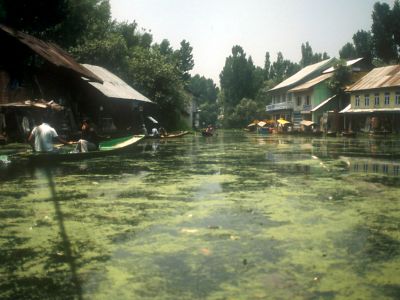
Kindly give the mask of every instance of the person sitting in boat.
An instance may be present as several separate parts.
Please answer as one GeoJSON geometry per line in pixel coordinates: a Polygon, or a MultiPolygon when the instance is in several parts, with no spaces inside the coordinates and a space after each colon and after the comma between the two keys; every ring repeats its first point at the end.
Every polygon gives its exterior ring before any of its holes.
{"type": "Polygon", "coordinates": [[[214,133],[214,129],[210,123],[204,131],[203,130],[203,135],[208,136],[212,136],[214,133]]]}
{"type": "Polygon", "coordinates": [[[167,131],[163,128],[165,127],[160,127],[159,130],[159,135],[162,136],[167,136],[168,135],[167,131]]]}
{"type": "Polygon", "coordinates": [[[42,117],[41,121],[41,125],[34,127],[28,138],[28,142],[32,142],[34,139],[34,151],[39,152],[50,152],[54,151],[53,143],[53,139],[57,139],[61,143],[66,145],[72,143],[66,141],[60,137],[58,135],[55,129],[48,124],[46,118],[42,117]]]}
{"type": "Polygon", "coordinates": [[[84,119],[82,123],[81,132],[81,139],[77,141],[76,151],[79,152],[85,152],[94,151],[98,150],[98,147],[100,139],[99,135],[96,132],[93,127],[90,126],[89,121],[88,119],[84,119]]]}
{"type": "Polygon", "coordinates": [[[157,128],[152,128],[152,131],[151,136],[155,137],[159,137],[160,135],[159,130],[158,132],[157,128]]]}
{"type": "Polygon", "coordinates": [[[148,132],[146,127],[145,124],[142,124],[141,133],[146,136],[148,136],[148,132]]]}

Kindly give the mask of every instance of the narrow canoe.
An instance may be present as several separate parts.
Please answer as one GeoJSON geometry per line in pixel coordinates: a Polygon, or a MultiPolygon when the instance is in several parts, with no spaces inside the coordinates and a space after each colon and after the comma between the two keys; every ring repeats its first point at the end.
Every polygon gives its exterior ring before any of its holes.
{"type": "Polygon", "coordinates": [[[180,131],[182,132],[172,133],[165,136],[146,136],[146,138],[151,139],[167,139],[172,138],[181,137],[189,133],[189,131],[180,131]]]}
{"type": "Polygon", "coordinates": [[[137,135],[135,136],[129,136],[110,140],[106,141],[100,143],[99,150],[95,151],[85,152],[71,152],[71,148],[66,147],[57,152],[47,153],[39,153],[31,152],[23,155],[28,158],[30,162],[43,162],[66,161],[73,161],[80,160],[97,157],[101,157],[111,155],[122,152],[128,149],[143,139],[145,137],[142,135],[137,135]]]}

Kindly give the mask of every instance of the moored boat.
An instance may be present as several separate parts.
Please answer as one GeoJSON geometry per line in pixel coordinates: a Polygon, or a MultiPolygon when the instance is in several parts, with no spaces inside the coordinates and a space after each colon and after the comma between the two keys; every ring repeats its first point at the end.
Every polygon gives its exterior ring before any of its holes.
{"type": "Polygon", "coordinates": [[[189,133],[189,131],[181,131],[179,132],[173,133],[166,135],[150,136],[152,135],[146,136],[146,138],[153,139],[167,139],[181,137],[189,133]]]}
{"type": "Polygon", "coordinates": [[[68,161],[73,161],[80,160],[97,157],[101,157],[116,154],[127,150],[144,138],[144,135],[136,135],[134,136],[130,136],[108,140],[104,141],[99,144],[99,150],[95,151],[83,152],[77,152],[71,151],[71,149],[67,147],[56,152],[41,153],[39,152],[29,152],[19,155],[23,158],[27,158],[31,162],[45,162],[68,161]]]}

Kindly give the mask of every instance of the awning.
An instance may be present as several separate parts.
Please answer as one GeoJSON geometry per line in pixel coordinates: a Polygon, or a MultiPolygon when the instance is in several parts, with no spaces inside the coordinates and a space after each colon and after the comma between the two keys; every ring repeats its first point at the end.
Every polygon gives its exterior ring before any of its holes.
{"type": "Polygon", "coordinates": [[[311,121],[307,120],[302,120],[300,123],[301,125],[308,126],[314,125],[315,123],[311,121]]]}
{"type": "Polygon", "coordinates": [[[26,101],[7,103],[2,103],[1,102],[0,107],[21,108],[33,108],[46,109],[50,109],[58,111],[60,111],[64,109],[64,107],[58,104],[53,101],[46,102],[45,100],[40,100],[34,101],[30,100],[26,100],[26,101]]]}
{"type": "Polygon", "coordinates": [[[325,100],[318,105],[310,111],[313,112],[314,112],[318,110],[324,106],[328,103],[337,96],[335,95],[325,100]]]}
{"type": "Polygon", "coordinates": [[[351,108],[351,104],[348,105],[348,106],[338,113],[344,113],[348,112],[351,108]]]}
{"type": "Polygon", "coordinates": [[[148,116],[147,118],[155,124],[158,124],[158,121],[153,118],[154,117],[148,116]]]}
{"type": "Polygon", "coordinates": [[[265,123],[267,122],[261,121],[257,123],[258,126],[263,127],[267,124],[265,123]]]}
{"type": "Polygon", "coordinates": [[[283,119],[278,119],[277,122],[282,125],[284,125],[290,123],[292,123],[288,121],[283,119]]]}
{"type": "Polygon", "coordinates": [[[368,108],[363,109],[357,108],[358,109],[351,108],[351,104],[349,104],[346,108],[339,112],[340,113],[355,113],[353,114],[362,113],[400,113],[400,108],[382,108],[366,109],[368,108]]]}

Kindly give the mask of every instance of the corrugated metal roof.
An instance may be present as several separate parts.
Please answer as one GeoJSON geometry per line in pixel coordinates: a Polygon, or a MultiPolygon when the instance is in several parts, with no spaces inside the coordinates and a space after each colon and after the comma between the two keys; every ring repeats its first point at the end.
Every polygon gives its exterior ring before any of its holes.
{"type": "Polygon", "coordinates": [[[288,87],[297,83],[306,77],[319,70],[324,68],[329,62],[333,60],[333,57],[332,59],[328,59],[312,65],[307,66],[302,69],[298,72],[292,76],[288,78],[273,88],[268,91],[272,91],[287,87],[288,87]]]}
{"type": "Polygon", "coordinates": [[[400,65],[393,65],[385,67],[376,68],[371,71],[366,75],[347,89],[348,92],[364,90],[392,87],[400,87],[400,65]]]}
{"type": "Polygon", "coordinates": [[[330,74],[324,74],[317,77],[307,82],[295,87],[295,88],[289,90],[289,92],[299,92],[307,90],[311,88],[319,83],[324,81],[329,78],[332,77],[333,73],[328,73],[330,74]]]}
{"type": "MultiPolygon", "coordinates": [[[[346,66],[351,66],[364,59],[365,58],[357,58],[357,59],[346,61],[346,66]]],[[[324,73],[324,74],[333,72],[334,70],[334,66],[331,67],[326,70],[322,72],[324,73]]]]}
{"type": "Polygon", "coordinates": [[[13,29],[6,26],[0,24],[0,30],[1,30],[17,40],[27,46],[32,50],[39,55],[44,59],[57,66],[66,68],[72,70],[77,73],[90,79],[95,81],[102,82],[101,79],[75,61],[67,52],[62,49],[57,45],[49,42],[45,42],[30,35],[13,29]]]}
{"type": "Polygon", "coordinates": [[[88,82],[106,96],[112,98],[135,100],[145,102],[154,103],[143,95],[131,87],[121,79],[112,73],[105,69],[101,67],[87,64],[83,64],[84,67],[88,69],[102,79],[103,83],[93,82],[88,82]]]}

